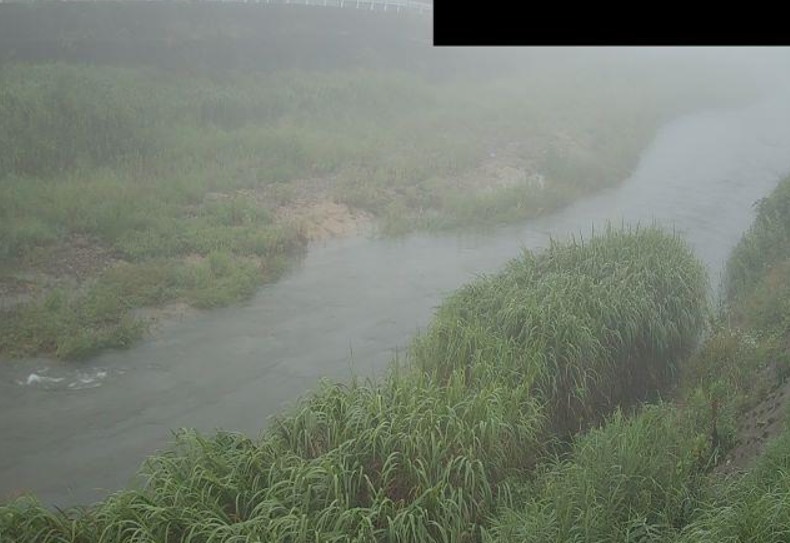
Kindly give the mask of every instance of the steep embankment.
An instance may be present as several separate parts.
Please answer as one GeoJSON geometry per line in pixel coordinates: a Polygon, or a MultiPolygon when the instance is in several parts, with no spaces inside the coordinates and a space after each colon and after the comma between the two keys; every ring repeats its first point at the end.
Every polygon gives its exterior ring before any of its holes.
{"type": "Polygon", "coordinates": [[[486,541],[667,541],[700,542],[729,541],[771,542],[784,541],[790,529],[790,492],[787,406],[790,318],[790,265],[790,177],[759,205],[756,221],[728,259],[724,304],[702,348],[682,367],[674,402],[647,406],[629,418],[619,413],[595,431],[577,437],[568,456],[543,466],[521,503],[503,509],[486,541]]]}

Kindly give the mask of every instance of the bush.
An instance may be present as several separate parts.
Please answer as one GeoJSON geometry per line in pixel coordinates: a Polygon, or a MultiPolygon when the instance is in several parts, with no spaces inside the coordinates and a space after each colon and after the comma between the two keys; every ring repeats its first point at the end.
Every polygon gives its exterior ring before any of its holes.
{"type": "Polygon", "coordinates": [[[460,289],[443,304],[426,334],[417,340],[414,350],[419,366],[441,382],[455,369],[465,370],[470,388],[492,381],[528,383],[538,399],[545,403],[555,431],[572,434],[620,404],[625,406],[667,385],[674,372],[674,361],[688,354],[696,343],[706,320],[707,280],[704,268],[681,239],[655,228],[617,229],[609,227],[603,235],[594,235],[589,241],[555,242],[541,254],[528,253],[509,263],[503,272],[480,279],[460,289]]]}
{"type": "Polygon", "coordinates": [[[649,406],[631,419],[618,411],[601,427],[578,439],[566,460],[559,460],[544,467],[534,486],[534,496],[527,504],[503,511],[489,534],[488,541],[540,542],[549,541],[576,542],[601,541],[666,541],[690,519],[702,496],[701,476],[707,454],[706,436],[690,425],[683,412],[665,404],[649,406]]]}

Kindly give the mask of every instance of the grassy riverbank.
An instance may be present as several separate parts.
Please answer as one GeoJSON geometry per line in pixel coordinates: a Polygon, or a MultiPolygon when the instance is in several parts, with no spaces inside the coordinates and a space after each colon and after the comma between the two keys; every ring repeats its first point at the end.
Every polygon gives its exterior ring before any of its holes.
{"type": "Polygon", "coordinates": [[[418,339],[407,363],[398,362],[384,382],[323,386],[291,413],[277,419],[259,441],[225,433],[209,438],[184,432],[178,451],[149,461],[147,489],[118,494],[91,511],[70,519],[17,501],[2,510],[3,528],[12,535],[38,534],[42,542],[70,534],[66,540],[121,540],[137,537],[147,540],[227,540],[233,536],[283,541],[443,541],[480,540],[495,511],[519,497],[520,488],[552,455],[565,449],[569,436],[594,424],[618,405],[631,406],[671,380],[672,371],[689,351],[705,320],[706,281],[704,269],[682,241],[653,228],[630,231],[611,230],[586,242],[556,243],[542,253],[522,255],[499,274],[477,280],[446,301],[427,333],[418,339]]]}
{"type": "Polygon", "coordinates": [[[787,412],[790,402],[787,307],[790,252],[790,177],[760,206],[757,219],[728,262],[724,304],[718,314],[709,311],[705,271],[682,240],[654,228],[608,230],[588,241],[555,242],[543,252],[522,254],[499,273],[477,279],[446,299],[428,330],[415,340],[406,360],[394,361],[390,374],[380,383],[324,384],[291,412],[278,417],[258,440],[225,432],[210,437],[182,430],[174,451],[149,459],[144,470],[148,482],[143,489],[120,492],[89,509],[52,512],[23,497],[0,507],[0,531],[11,541],[71,542],[276,540],[281,541],[673,541],[684,542],[733,541],[775,542],[790,530],[790,493],[787,412]],[[689,356],[702,330],[706,341],[689,356]],[[772,252],[755,250],[768,244],[772,252]]]}
{"type": "Polygon", "coordinates": [[[0,358],[46,355],[67,359],[86,358],[105,348],[125,348],[144,334],[149,321],[139,317],[170,306],[209,308],[245,300],[263,283],[276,279],[303,255],[309,241],[376,228],[379,233],[398,236],[415,230],[479,228],[536,216],[624,180],[660,124],[698,106],[742,99],[749,91],[747,83],[730,81],[725,70],[654,58],[651,66],[624,54],[608,57],[588,51],[449,51],[429,47],[424,20],[350,11],[281,6],[145,5],[135,3],[89,4],[3,4],[0,74],[0,358]]]}
{"type": "Polygon", "coordinates": [[[731,541],[769,542],[782,541],[790,529],[790,493],[787,410],[789,386],[787,380],[790,356],[788,351],[790,280],[788,273],[790,221],[790,177],[760,204],[757,220],[728,260],[723,310],[714,318],[710,333],[700,351],[681,367],[680,379],[668,402],[647,406],[630,418],[618,413],[599,429],[577,437],[569,453],[542,467],[536,479],[525,487],[526,499],[517,506],[502,510],[487,541],[671,541],[694,542],[731,541]]]}
{"type": "Polygon", "coordinates": [[[416,229],[474,228],[533,217],[624,179],[661,121],[697,103],[707,91],[689,98],[683,85],[651,91],[650,83],[630,88],[628,77],[612,77],[580,94],[564,90],[573,81],[594,81],[597,73],[573,63],[566,71],[537,66],[530,78],[509,75],[485,83],[474,79],[434,81],[415,73],[363,69],[323,72],[283,70],[265,74],[238,74],[218,80],[203,75],[166,74],[154,68],[52,64],[7,64],[0,68],[0,142],[0,306],[5,324],[0,332],[0,357],[51,354],[65,359],[85,357],[103,348],[128,346],[146,330],[130,309],[183,302],[203,309],[248,298],[258,284],[275,279],[303,252],[309,239],[352,231],[374,220],[382,233],[401,234],[416,229]]]}

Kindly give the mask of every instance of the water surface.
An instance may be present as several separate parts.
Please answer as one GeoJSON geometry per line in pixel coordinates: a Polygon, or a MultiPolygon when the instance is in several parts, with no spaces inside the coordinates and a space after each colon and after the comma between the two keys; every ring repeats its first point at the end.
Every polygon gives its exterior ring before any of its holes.
{"type": "Polygon", "coordinates": [[[495,271],[523,248],[543,248],[549,239],[589,233],[592,227],[602,228],[607,220],[665,224],[686,237],[717,282],[727,255],[753,219],[755,201],[767,194],[790,168],[790,103],[779,97],[740,109],[707,111],[677,119],[664,127],[644,152],[633,176],[619,187],[548,216],[481,235],[417,235],[398,240],[355,238],[333,241],[312,247],[303,264],[286,278],[264,288],[248,303],[192,317],[167,327],[164,333],[127,351],[107,353],[82,364],[64,364],[43,360],[12,361],[0,365],[0,497],[22,491],[33,491],[45,504],[62,506],[89,503],[126,486],[146,456],[171,443],[171,428],[194,427],[207,432],[220,428],[258,435],[269,418],[312,388],[321,377],[346,380],[351,374],[380,375],[397,349],[406,346],[417,330],[424,328],[442,297],[480,273],[495,271]]]}

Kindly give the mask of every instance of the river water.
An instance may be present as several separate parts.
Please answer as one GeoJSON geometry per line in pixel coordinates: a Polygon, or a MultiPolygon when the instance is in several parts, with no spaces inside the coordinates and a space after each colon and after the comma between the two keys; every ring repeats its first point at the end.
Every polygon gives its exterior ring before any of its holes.
{"type": "Polygon", "coordinates": [[[753,203],[767,194],[790,169],[790,98],[767,98],[747,107],[704,111],[680,118],[664,126],[644,153],[632,177],[619,187],[540,219],[475,235],[417,235],[397,240],[358,238],[336,240],[312,247],[303,263],[283,280],[264,288],[248,303],[194,316],[172,324],[155,337],[127,351],[106,353],[85,363],[67,365],[45,360],[20,360],[0,364],[0,498],[21,492],[34,492],[46,505],[88,504],[127,485],[146,456],[172,443],[172,429],[191,426],[207,432],[220,428],[258,435],[270,417],[291,405],[323,378],[346,381],[352,373],[365,376],[381,375],[398,348],[403,348],[418,330],[424,328],[444,296],[479,273],[495,271],[522,249],[545,247],[550,236],[588,235],[593,226],[600,229],[607,220],[665,224],[684,235],[710,270],[713,285],[717,285],[727,255],[754,218],[753,203]]]}

